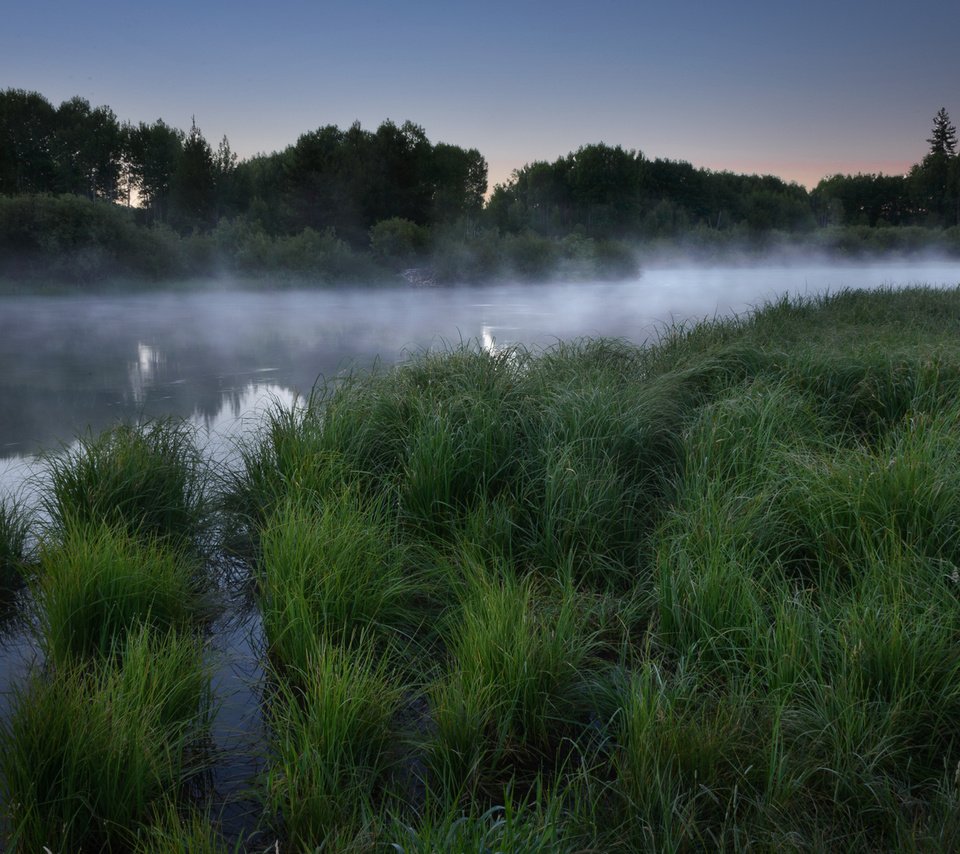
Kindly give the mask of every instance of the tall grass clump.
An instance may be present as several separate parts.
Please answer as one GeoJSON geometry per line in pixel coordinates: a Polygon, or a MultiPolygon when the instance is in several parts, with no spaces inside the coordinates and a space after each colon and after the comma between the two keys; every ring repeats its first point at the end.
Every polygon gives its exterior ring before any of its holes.
{"type": "Polygon", "coordinates": [[[399,705],[400,693],[386,662],[369,648],[344,649],[321,638],[315,641],[297,677],[288,681],[289,671],[279,674],[278,688],[267,710],[274,761],[265,783],[267,805],[291,848],[298,850],[370,850],[377,827],[379,811],[377,804],[384,790],[391,761],[391,721],[399,705]]]}
{"type": "Polygon", "coordinates": [[[56,527],[64,528],[70,523],[108,524],[122,527],[134,535],[165,539],[175,546],[192,548],[200,545],[209,521],[205,464],[195,444],[192,429],[184,422],[162,420],[140,424],[121,424],[96,436],[84,436],[62,453],[47,458],[51,485],[47,509],[56,527]]]}
{"type": "Polygon", "coordinates": [[[526,854],[565,854],[579,849],[565,830],[564,800],[550,792],[539,798],[519,799],[508,786],[503,793],[503,802],[482,811],[465,812],[459,804],[450,805],[437,816],[426,814],[414,825],[406,824],[403,818],[395,819],[394,828],[389,834],[391,848],[399,854],[437,854],[450,851],[489,851],[522,852],[526,854]]]}
{"type": "Polygon", "coordinates": [[[0,724],[0,774],[11,851],[126,851],[133,842],[139,826],[150,821],[154,806],[167,794],[184,790],[207,763],[199,748],[210,719],[209,674],[205,671],[196,642],[191,637],[172,633],[160,637],[146,627],[125,637],[113,654],[91,668],[62,667],[48,673],[35,675],[27,687],[15,693],[13,714],[0,724]]]}
{"type": "Polygon", "coordinates": [[[519,580],[507,566],[485,566],[482,562],[468,558],[466,585],[461,606],[450,613],[449,670],[430,691],[435,731],[426,748],[431,783],[444,798],[474,796],[496,791],[516,776],[531,782],[541,768],[552,769],[562,760],[560,750],[563,737],[577,730],[594,643],[579,621],[576,596],[570,587],[550,592],[540,589],[534,576],[519,580]]]}
{"type": "Polygon", "coordinates": [[[0,502],[0,594],[13,591],[23,583],[23,572],[27,556],[30,527],[30,516],[16,500],[3,498],[0,502]]]}
{"type": "Polygon", "coordinates": [[[218,822],[214,818],[191,805],[182,804],[174,795],[163,799],[152,807],[149,822],[138,829],[136,840],[131,849],[134,854],[173,854],[177,852],[188,852],[192,854],[240,854],[243,850],[244,839],[240,838],[231,846],[223,839],[218,822]]]}
{"type": "Polygon", "coordinates": [[[426,399],[421,401],[403,464],[399,499],[405,521],[417,528],[419,533],[429,536],[449,537],[461,526],[464,516],[483,502],[494,499],[506,489],[515,476],[518,458],[516,417],[501,404],[492,404],[475,392],[437,400],[426,399]]]}
{"type": "Polygon", "coordinates": [[[614,749],[611,759],[613,778],[609,792],[610,821],[625,850],[717,850],[729,845],[735,838],[729,831],[750,815],[768,761],[764,751],[769,737],[764,731],[764,714],[748,695],[718,691],[681,668],[676,674],[665,674],[652,662],[646,663],[632,677],[623,694],[621,710],[614,723],[614,749]]]}
{"type": "Polygon", "coordinates": [[[757,652],[753,640],[756,633],[763,634],[769,621],[770,605],[789,593],[784,566],[802,550],[782,496],[789,472],[788,457],[802,449],[823,449],[827,444],[811,401],[784,385],[757,380],[702,407],[685,435],[685,465],[674,500],[657,532],[656,563],[660,637],[679,655],[696,655],[719,666],[738,668],[748,664],[748,657],[757,652]]]}
{"type": "Polygon", "coordinates": [[[406,645],[425,615],[419,614],[417,596],[426,589],[422,569],[412,565],[408,548],[398,541],[395,522],[391,517],[386,499],[365,500],[355,488],[346,488],[322,503],[308,496],[299,501],[292,498],[283,504],[261,534],[260,585],[264,628],[271,657],[278,667],[306,668],[306,660],[313,652],[317,637],[348,646],[363,636],[370,642],[377,642],[383,650],[406,645]]]}
{"type": "Polygon", "coordinates": [[[548,572],[573,561],[581,576],[599,584],[628,584],[645,560],[646,542],[667,497],[681,457],[680,433],[692,399],[673,377],[650,383],[643,382],[640,360],[618,346],[596,342],[568,350],[563,347],[546,355],[531,373],[522,475],[518,487],[522,505],[518,539],[526,560],[548,572]]]}
{"type": "Polygon", "coordinates": [[[311,397],[306,403],[296,402],[289,409],[278,402],[264,415],[264,423],[254,437],[241,443],[239,450],[243,464],[241,470],[228,472],[221,500],[233,534],[227,544],[242,553],[258,546],[259,532],[290,494],[319,498],[342,485],[347,472],[338,464],[338,458],[324,446],[320,421],[311,415],[315,410],[311,397]]]}
{"type": "Polygon", "coordinates": [[[805,786],[813,797],[834,804],[843,821],[856,814],[874,813],[874,832],[891,834],[905,818],[905,799],[924,804],[939,787],[944,772],[955,771],[960,757],[960,744],[950,723],[958,713],[960,654],[955,646],[960,622],[956,606],[956,583],[943,573],[942,564],[908,548],[894,536],[888,535],[860,565],[860,574],[850,594],[833,598],[823,609],[822,629],[825,642],[820,671],[796,691],[789,731],[805,771],[805,786]]]}
{"type": "Polygon", "coordinates": [[[123,646],[125,637],[146,625],[161,632],[173,629],[184,631],[207,609],[197,560],[181,552],[167,549],[162,540],[135,538],[124,528],[112,527],[106,523],[82,523],[70,521],[57,539],[48,539],[41,544],[39,570],[35,583],[36,602],[39,609],[39,624],[48,661],[63,666],[75,659],[102,657],[123,646]]]}
{"type": "Polygon", "coordinates": [[[444,354],[423,354],[387,373],[377,369],[366,375],[356,374],[317,386],[306,400],[291,409],[279,407],[271,413],[261,435],[243,449],[244,469],[227,484],[226,505],[256,541],[257,530],[290,492],[313,493],[319,500],[350,482],[370,497],[397,489],[405,522],[419,535],[446,537],[481,496],[497,495],[510,483],[519,459],[516,443],[523,430],[518,422],[520,353],[490,354],[466,347],[444,354]]]}

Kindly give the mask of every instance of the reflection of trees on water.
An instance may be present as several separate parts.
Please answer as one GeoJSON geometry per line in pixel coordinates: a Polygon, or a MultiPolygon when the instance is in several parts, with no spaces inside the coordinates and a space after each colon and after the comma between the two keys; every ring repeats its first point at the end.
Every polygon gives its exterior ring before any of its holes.
{"type": "Polygon", "coordinates": [[[0,457],[54,447],[87,430],[99,432],[119,420],[171,416],[191,418],[207,430],[229,418],[241,419],[250,405],[250,389],[268,384],[285,398],[295,390],[305,395],[321,375],[332,376],[351,364],[369,366],[384,341],[357,334],[348,324],[330,322],[310,324],[294,316],[300,326],[292,331],[257,325],[257,313],[237,319],[233,336],[224,335],[223,323],[215,334],[209,334],[201,317],[152,315],[148,303],[126,312],[100,307],[93,298],[88,307],[78,304],[75,312],[52,300],[56,312],[48,312],[42,301],[27,302],[22,311],[4,311],[0,317],[0,457]]]}

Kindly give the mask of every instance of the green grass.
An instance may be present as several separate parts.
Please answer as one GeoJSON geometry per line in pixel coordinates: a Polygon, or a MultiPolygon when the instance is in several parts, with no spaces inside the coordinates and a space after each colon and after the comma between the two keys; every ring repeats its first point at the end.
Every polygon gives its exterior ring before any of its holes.
{"type": "Polygon", "coordinates": [[[13,499],[1,499],[0,504],[0,595],[12,591],[23,584],[25,564],[28,558],[28,540],[31,522],[30,516],[22,505],[13,499]]]}
{"type": "Polygon", "coordinates": [[[40,551],[40,565],[34,587],[39,626],[47,662],[59,666],[68,665],[72,660],[105,656],[122,644],[126,635],[146,625],[163,632],[169,629],[188,630],[211,606],[203,595],[198,560],[185,553],[169,549],[163,540],[134,538],[124,529],[105,524],[69,522],[56,540],[43,541],[40,551]]]}
{"type": "Polygon", "coordinates": [[[153,806],[149,823],[138,829],[135,842],[130,849],[135,854],[181,854],[186,851],[192,854],[238,854],[243,851],[244,839],[239,839],[232,847],[224,842],[217,822],[209,815],[188,804],[179,803],[173,798],[165,798],[153,806]]]}
{"type": "Polygon", "coordinates": [[[90,667],[59,667],[48,673],[36,673],[27,686],[16,693],[13,716],[0,724],[0,777],[10,833],[8,848],[13,851],[128,850],[140,826],[150,822],[153,808],[164,797],[181,791],[202,771],[207,760],[199,748],[207,730],[210,711],[209,680],[193,638],[171,634],[159,636],[144,627],[118,644],[117,654],[90,667]]]}
{"type": "Polygon", "coordinates": [[[277,638],[292,637],[303,651],[317,638],[372,655],[383,631],[404,634],[412,604],[436,591],[415,634],[431,639],[392,684],[423,699],[422,722],[394,733],[420,765],[420,798],[370,790],[350,843],[362,847],[404,828],[390,840],[401,851],[511,842],[526,851],[544,844],[592,850],[931,849],[957,839],[959,745],[953,734],[960,594],[957,485],[960,481],[960,291],[911,290],[780,300],[751,315],[666,330],[646,349],[615,341],[573,341],[539,353],[518,349],[494,356],[462,347],[320,389],[298,411],[274,413],[262,444],[251,449],[229,500],[247,507],[263,556],[265,613],[286,609],[277,638]],[[288,592],[268,579],[299,550],[310,551],[288,592]],[[399,592],[417,557],[430,554],[421,592],[399,592]],[[523,805],[507,831],[497,811],[509,789],[523,805]],[[558,792],[548,821],[533,807],[538,787],[558,792]],[[364,549],[371,526],[356,522],[376,508],[379,547],[364,549]]]}
{"type": "Polygon", "coordinates": [[[321,501],[287,499],[261,533],[261,555],[259,572],[264,630],[271,658],[277,666],[304,669],[319,637],[347,647],[363,637],[368,643],[376,639],[381,650],[409,646],[426,614],[421,612],[429,600],[419,592],[427,587],[424,569],[415,565],[407,547],[399,542],[386,500],[365,500],[352,488],[321,501]]]}
{"type": "Polygon", "coordinates": [[[587,677],[594,641],[580,620],[578,599],[571,588],[536,582],[531,576],[519,581],[508,567],[496,564],[489,566],[467,558],[464,567],[466,577],[461,604],[449,614],[448,646],[450,659],[446,672],[430,689],[429,698],[435,730],[425,749],[430,784],[446,797],[474,796],[500,789],[516,775],[530,781],[540,769],[562,764],[564,738],[577,731],[587,677]]]}
{"type": "Polygon", "coordinates": [[[47,459],[51,485],[45,505],[55,526],[62,528],[77,522],[121,526],[132,534],[164,539],[178,547],[197,548],[208,528],[207,479],[204,460],[194,444],[193,432],[187,424],[167,420],[138,424],[121,424],[96,436],[81,436],[72,447],[47,459]]]}
{"type": "Polygon", "coordinates": [[[271,733],[271,750],[275,760],[265,783],[267,805],[280,822],[289,845],[298,850],[368,850],[376,836],[378,820],[377,796],[382,792],[390,765],[392,740],[391,721],[399,705],[400,691],[384,660],[367,651],[349,650],[318,639],[297,678],[286,682],[282,677],[266,711],[271,733]]]}

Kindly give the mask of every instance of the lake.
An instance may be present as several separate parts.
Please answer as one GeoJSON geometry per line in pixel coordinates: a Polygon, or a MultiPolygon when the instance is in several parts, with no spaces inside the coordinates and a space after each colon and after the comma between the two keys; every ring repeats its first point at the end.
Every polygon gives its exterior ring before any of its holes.
{"type": "Polygon", "coordinates": [[[260,407],[274,398],[289,403],[296,393],[307,393],[320,376],[331,378],[350,368],[368,369],[378,357],[385,365],[401,361],[412,351],[470,340],[488,348],[512,345],[547,346],[558,339],[602,335],[643,342],[665,324],[739,313],[781,294],[812,294],[830,290],[924,283],[939,287],[960,285],[960,262],[854,264],[801,264],[711,268],[674,266],[646,270],[638,280],[613,283],[513,284],[429,289],[363,288],[255,292],[225,289],[221,281],[188,293],[166,291],[102,296],[0,297],[0,495],[18,488],[36,451],[55,448],[85,430],[99,431],[117,420],[170,415],[190,419],[213,448],[226,452],[230,437],[246,428],[260,407]]]}

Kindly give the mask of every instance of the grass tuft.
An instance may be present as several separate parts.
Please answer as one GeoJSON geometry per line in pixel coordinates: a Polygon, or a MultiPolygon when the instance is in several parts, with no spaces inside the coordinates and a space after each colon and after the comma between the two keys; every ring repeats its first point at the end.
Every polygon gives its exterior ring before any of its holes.
{"type": "Polygon", "coordinates": [[[141,825],[150,821],[152,807],[164,796],[180,791],[203,769],[205,758],[196,748],[207,732],[210,712],[209,678],[193,638],[171,633],[161,637],[144,627],[117,644],[116,653],[91,667],[62,667],[46,674],[36,674],[26,688],[15,693],[12,717],[0,723],[0,777],[10,833],[10,850],[32,851],[127,850],[141,825]]]}
{"type": "Polygon", "coordinates": [[[143,424],[121,424],[96,436],[84,436],[61,454],[47,457],[51,486],[46,508],[56,528],[63,528],[73,523],[107,524],[124,528],[132,535],[166,540],[177,547],[199,547],[209,523],[204,460],[194,443],[193,430],[184,422],[162,420],[143,424]]]}

